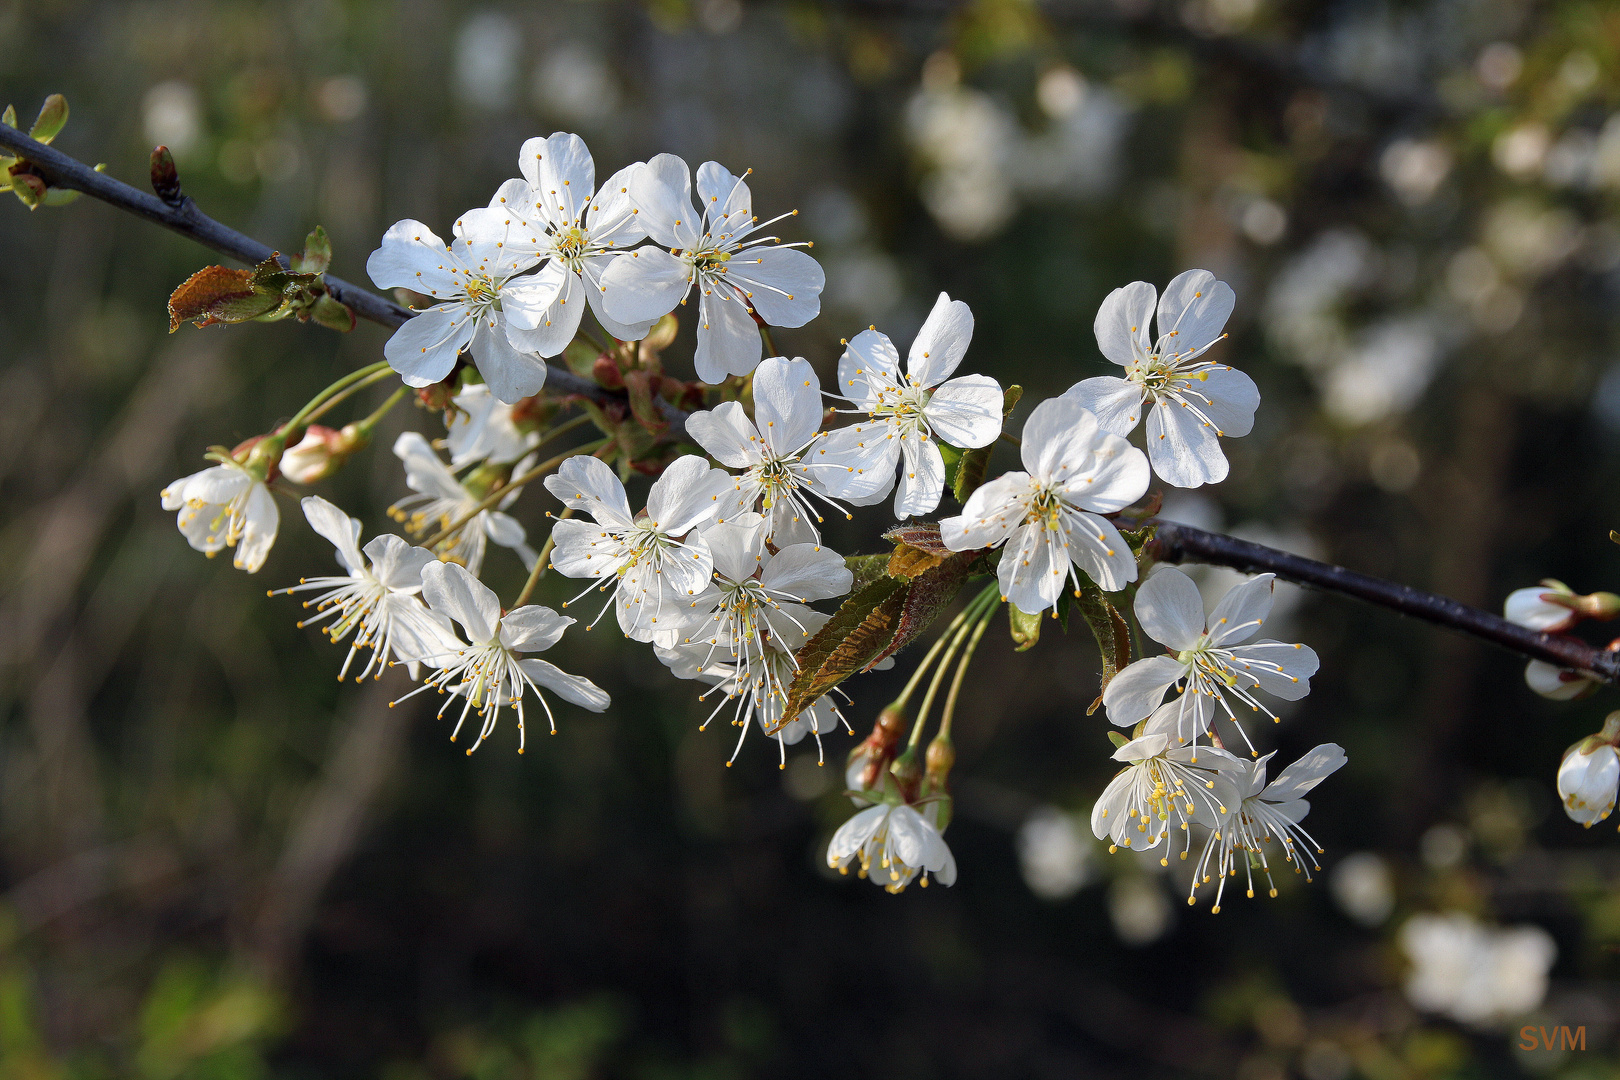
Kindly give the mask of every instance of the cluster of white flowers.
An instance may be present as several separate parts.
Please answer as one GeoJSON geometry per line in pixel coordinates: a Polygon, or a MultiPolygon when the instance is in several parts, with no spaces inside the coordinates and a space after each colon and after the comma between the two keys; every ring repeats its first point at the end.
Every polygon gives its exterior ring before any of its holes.
{"type": "MultiPolygon", "coordinates": [[[[302,500],[309,524],[334,545],[341,571],[278,591],[313,593],[311,622],[348,650],[339,673],[378,677],[398,663],[455,712],[452,740],[477,713],[476,749],[510,708],[524,747],[524,709],[532,691],[556,731],[548,694],[595,712],[609,707],[607,692],[539,658],[575,621],[525,600],[547,569],[586,583],[565,609],[599,590],[625,638],[646,644],[675,677],[698,682],[739,730],[731,764],[754,726],[786,748],[833,732],[845,715],[830,694],[796,697],[802,653],[833,616],[810,605],[850,594],[856,578],[845,558],[822,544],[823,515],[891,501],[895,520],[935,514],[953,482],[949,469],[974,453],[978,478],[997,440],[1016,442],[1023,467],[962,488],[961,513],[939,519],[934,559],[965,551],[997,580],[960,614],[911,681],[945,649],[904,753],[905,698],[890,707],[847,763],[846,782],[858,810],[830,840],[827,862],[898,892],[913,882],[953,884],[957,865],[946,841],[954,684],[924,771],[917,742],[945,666],[965,642],[958,682],[991,615],[1005,605],[1033,617],[1087,594],[1130,598],[1140,630],[1167,651],[1124,666],[1102,696],[1123,768],[1094,806],[1092,829],[1115,849],[1152,850],[1181,832],[1181,859],[1190,857],[1195,827],[1207,833],[1190,888],[1238,874],[1270,876],[1269,841],[1297,871],[1316,869],[1303,796],[1346,761],[1339,746],[1322,744],[1267,784],[1267,765],[1238,721],[1242,711],[1277,718],[1269,701],[1304,697],[1318,659],[1305,645],[1256,639],[1271,610],[1271,574],[1233,587],[1208,616],[1193,580],[1165,566],[1138,583],[1142,534],[1124,535],[1118,515],[1145,498],[1154,477],[1183,488],[1220,481],[1229,470],[1220,439],[1249,431],[1259,394],[1250,378],[1208,358],[1234,306],[1233,290],[1204,270],[1181,273],[1162,293],[1139,281],[1109,295],[1096,318],[1098,348],[1125,376],[1089,378],[1032,409],[1017,439],[1002,430],[1014,394],[986,375],[960,374],[975,328],[969,305],[941,293],[902,361],[893,341],[873,326],[847,340],[829,393],[807,359],[767,355],[768,326],[799,327],[817,316],[824,275],[800,243],[784,243],[755,218],[746,179],[710,161],[695,171],[670,154],[622,168],[598,189],[592,157],[578,136],[560,133],[523,144],[517,177],[455,222],[449,245],[417,220],[394,224],[367,265],[377,286],[403,290],[420,308],[386,343],[386,363],[447,418],[442,439],[407,430],[393,443],[409,492],[388,511],[422,546],[385,534],[360,547],[360,523],[318,496],[302,500]],[[725,384],[722,402],[687,416],[685,433],[707,456],[658,454],[656,431],[634,451],[593,412],[605,439],[537,466],[542,444],[586,420],[552,423],[568,399],[544,395],[547,361],[580,340],[622,374],[646,362],[651,330],[698,291],[695,373],[702,384],[725,384]],[[516,554],[531,577],[510,611],[480,578],[491,542],[516,554]],[[540,476],[561,507],[542,546],[513,514],[514,505],[540,476]],[[1226,750],[1221,725],[1230,724],[1251,752],[1243,759],[1226,750]],[[640,471],[656,478],[635,498],[625,483],[640,471]],[[581,324],[587,306],[612,346],[581,324]],[[1146,452],[1127,440],[1145,416],[1146,452]]],[[[359,440],[300,423],[324,398],[291,422],[163,491],[190,543],[210,554],[234,545],[239,568],[262,567],[279,524],[272,485],[327,476],[359,440]],[[307,433],[283,459],[287,437],[307,433]]],[[[1612,808],[1620,758],[1568,767],[1583,804],[1612,808]]]]}

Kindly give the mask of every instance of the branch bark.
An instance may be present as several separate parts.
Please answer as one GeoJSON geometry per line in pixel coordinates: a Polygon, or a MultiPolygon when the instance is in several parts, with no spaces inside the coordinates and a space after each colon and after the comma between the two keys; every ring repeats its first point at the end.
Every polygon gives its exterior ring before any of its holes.
{"type": "MultiPolygon", "coordinates": [[[[188,195],[170,202],[124,183],[26,135],[23,131],[0,124],[0,146],[27,160],[50,186],[78,191],[188,237],[202,245],[250,266],[270,257],[273,249],[205,215],[188,195]]],[[[358,317],[395,329],[416,314],[409,309],[327,273],[324,282],[331,296],[351,308],[358,317]]],[[[607,389],[562,367],[548,363],[547,390],[584,396],[601,404],[618,404],[629,408],[627,395],[607,389]]],[[[658,397],[654,402],[669,424],[668,435],[685,438],[686,412],[658,397]]],[[[279,262],[289,266],[288,256],[282,255],[279,262]]]]}
{"type": "Polygon", "coordinates": [[[1499,616],[1438,595],[1252,543],[1173,522],[1154,519],[1157,529],[1149,551],[1157,560],[1172,563],[1191,562],[1221,565],[1247,572],[1269,572],[1291,582],[1344,595],[1482,639],[1528,657],[1578,671],[1610,684],[1620,679],[1620,652],[1597,648],[1577,639],[1535,631],[1512,623],[1499,616]]]}

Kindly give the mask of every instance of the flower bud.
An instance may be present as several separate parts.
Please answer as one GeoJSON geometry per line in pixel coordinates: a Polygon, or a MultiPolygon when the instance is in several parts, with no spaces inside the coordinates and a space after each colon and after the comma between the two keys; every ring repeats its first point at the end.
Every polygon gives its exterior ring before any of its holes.
{"type": "Polygon", "coordinates": [[[869,736],[851,752],[846,764],[846,784],[849,789],[859,791],[876,790],[880,785],[880,778],[890,762],[907,726],[907,719],[903,708],[891,704],[880,713],[869,736]]]}
{"type": "Polygon", "coordinates": [[[282,456],[279,466],[282,475],[296,483],[311,484],[334,475],[351,455],[369,444],[371,432],[362,430],[358,424],[352,422],[339,430],[316,424],[310,424],[299,443],[287,449],[282,456]]]}
{"type": "Polygon", "coordinates": [[[1534,630],[1551,633],[1560,633],[1572,627],[1579,617],[1574,608],[1578,599],[1569,587],[1553,579],[1546,579],[1537,587],[1518,589],[1511,593],[1504,603],[1504,615],[1510,622],[1534,630]]]}
{"type": "Polygon", "coordinates": [[[954,742],[946,735],[942,734],[935,737],[928,746],[925,757],[924,795],[946,791],[949,774],[955,762],[954,742]]]}
{"type": "Polygon", "coordinates": [[[1607,592],[1599,592],[1578,597],[1575,610],[1581,617],[1598,621],[1609,621],[1620,615],[1620,596],[1607,592]]]}
{"type": "Polygon", "coordinates": [[[1531,660],[1525,670],[1525,680],[1530,689],[1544,698],[1561,701],[1573,700],[1587,696],[1596,690],[1599,683],[1575,671],[1537,660],[1531,660]]]}
{"type": "Polygon", "coordinates": [[[902,797],[908,803],[914,802],[917,798],[924,770],[915,747],[908,747],[905,752],[890,765],[889,772],[894,777],[902,797]]]}
{"type": "Polygon", "coordinates": [[[1573,820],[1587,827],[1608,817],[1615,805],[1617,790],[1620,786],[1620,754],[1601,736],[1589,736],[1568,749],[1558,771],[1557,786],[1566,814],[1573,820]]]}

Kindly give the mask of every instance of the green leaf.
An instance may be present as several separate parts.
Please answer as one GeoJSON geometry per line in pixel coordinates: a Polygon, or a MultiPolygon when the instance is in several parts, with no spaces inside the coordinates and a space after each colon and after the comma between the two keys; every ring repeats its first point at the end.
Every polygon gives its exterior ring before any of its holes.
{"type": "Polygon", "coordinates": [[[310,307],[310,315],[318,324],[330,329],[345,333],[352,331],[356,324],[356,318],[352,310],[323,292],[310,307]]]}
{"type": "Polygon", "coordinates": [[[946,488],[954,490],[959,467],[965,451],[951,444],[942,441],[937,443],[944,465],[944,483],[946,488]]]}
{"type": "Polygon", "coordinates": [[[1038,613],[1032,614],[1026,612],[1009,602],[1007,606],[1010,635],[1015,644],[1015,651],[1026,651],[1034,646],[1040,638],[1042,615],[1038,613]]]}
{"type": "Polygon", "coordinates": [[[308,234],[303,252],[291,258],[291,267],[294,272],[320,275],[325,273],[331,263],[332,251],[330,241],[323,227],[318,225],[308,234]]]}
{"type": "MultiPolygon", "coordinates": [[[[958,451],[961,457],[953,476],[949,471],[946,478],[958,502],[965,504],[974,491],[983,484],[987,474],[990,457],[995,445],[993,441],[989,446],[974,449],[958,451]]],[[[1009,416],[1022,396],[1022,387],[1015,384],[1004,389],[1003,421],[1009,416]]]]}
{"type": "Polygon", "coordinates": [[[1130,630],[1123,617],[1101,590],[1088,582],[1081,590],[1073,605],[1086,621],[1098,643],[1102,664],[1102,676],[1098,696],[1087,710],[1087,715],[1093,715],[1102,703],[1102,694],[1116,673],[1131,662],[1132,654],[1130,630]]]}
{"type": "Polygon", "coordinates": [[[796,654],[798,671],[788,691],[788,702],[781,715],[786,719],[796,718],[803,709],[851,675],[876,662],[893,640],[910,587],[909,583],[883,574],[850,594],[833,616],[796,654]]]}
{"type": "Polygon", "coordinates": [[[1118,731],[1108,731],[1107,735],[1110,741],[1117,749],[1127,744],[1130,740],[1118,731]]]}
{"type": "Polygon", "coordinates": [[[878,555],[850,556],[845,558],[846,566],[855,577],[850,593],[857,592],[872,581],[887,575],[890,555],[878,555]]]}
{"type": "Polygon", "coordinates": [[[60,94],[52,94],[46,98],[40,112],[29,133],[30,137],[41,143],[49,144],[65,125],[68,119],[69,109],[65,97],[60,94]]]}

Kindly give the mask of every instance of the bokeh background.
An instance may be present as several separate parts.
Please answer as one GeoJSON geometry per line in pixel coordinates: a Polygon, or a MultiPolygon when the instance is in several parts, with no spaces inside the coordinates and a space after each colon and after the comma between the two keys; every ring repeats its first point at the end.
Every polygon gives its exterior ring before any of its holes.
{"type": "MultiPolygon", "coordinates": [[[[559,732],[518,757],[509,729],[469,759],[425,708],[385,708],[407,683],[337,684],[338,654],[267,590],[323,570],[331,556],[284,499],[282,540],[254,578],[189,551],[157,503],[160,486],[199,467],[202,449],[261,432],[339,374],[378,357],[385,332],[367,324],[345,337],[295,323],[166,333],[166,293],[213,256],[91,200],[37,213],[0,201],[0,671],[0,1075],[24,1080],[374,1077],[380,1080],[817,1077],[1608,1077],[1620,1073],[1620,837],[1567,822],[1552,787],[1561,749],[1598,726],[1615,697],[1552,706],[1525,690],[1517,658],[1335,597],[1283,591],[1287,630],[1323,655],[1313,695],[1255,736],[1286,760],[1325,740],[1347,747],[1351,764],[1320,789],[1308,825],[1327,850],[1313,885],[1288,874],[1278,898],[1187,908],[1180,877],[1094,845],[1084,820],[1111,771],[1090,640],[1054,633],[1021,655],[998,632],[981,651],[957,725],[957,886],[891,896],[821,865],[828,834],[849,813],[836,764],[856,739],[830,736],[828,769],[801,745],[783,772],[759,740],[728,770],[729,728],[699,734],[693,690],[606,632],[569,637],[560,662],[613,690],[607,715],[563,709],[559,732]],[[1585,1029],[1584,1051],[1525,1045],[1522,1027],[1585,1029]]],[[[1255,433],[1227,444],[1233,476],[1214,490],[1171,495],[1165,513],[1496,608],[1509,590],[1552,574],[1583,590],[1620,586],[1620,340],[1620,7],[1583,0],[1306,3],[1295,0],[859,0],[587,0],[541,3],[8,0],[0,5],[0,97],[29,119],[47,92],[66,93],[74,115],[56,145],[141,186],[153,143],[172,147],[186,188],[210,213],[285,251],[323,223],[351,281],[389,222],[412,215],[444,228],[511,174],[524,138],[569,129],[589,140],[601,174],[662,150],[749,168],[760,212],[800,207],[792,239],[813,239],[829,280],[820,319],[778,339],[830,375],[840,339],[873,322],[905,342],[941,288],[971,304],[979,321],[969,366],[1044,397],[1106,370],[1089,327],[1111,287],[1205,266],[1240,296],[1224,355],[1263,388],[1255,433]]],[[[435,416],[399,408],[374,449],[318,489],[379,530],[404,481],[387,445],[406,425],[437,435],[435,416]]],[[[858,739],[910,665],[851,683],[858,739]]],[[[832,537],[841,550],[877,550],[875,511],[832,537]]],[[[487,578],[509,596],[522,569],[497,548],[487,578]]],[[[538,534],[548,502],[537,491],[514,511],[538,534]]],[[[665,363],[689,373],[690,326],[665,363]]]]}

